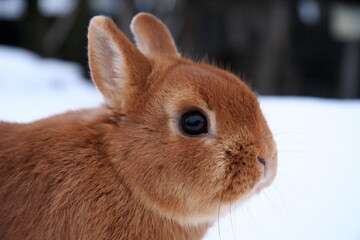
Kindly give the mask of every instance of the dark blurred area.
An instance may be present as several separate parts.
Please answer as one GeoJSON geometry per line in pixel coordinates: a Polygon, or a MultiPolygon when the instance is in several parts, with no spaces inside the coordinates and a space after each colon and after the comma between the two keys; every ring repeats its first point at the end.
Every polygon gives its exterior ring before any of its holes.
{"type": "Polygon", "coordinates": [[[100,14],[112,17],[122,31],[132,39],[129,28],[131,18],[138,12],[149,12],[157,16],[169,27],[182,54],[187,57],[200,59],[204,57],[222,67],[229,69],[250,84],[259,94],[282,95],[298,95],[343,98],[360,98],[360,1],[278,0],[261,1],[209,0],[0,0],[0,44],[11,45],[25,48],[44,56],[79,62],[87,70],[86,36],[89,19],[93,16],[100,14]]]}

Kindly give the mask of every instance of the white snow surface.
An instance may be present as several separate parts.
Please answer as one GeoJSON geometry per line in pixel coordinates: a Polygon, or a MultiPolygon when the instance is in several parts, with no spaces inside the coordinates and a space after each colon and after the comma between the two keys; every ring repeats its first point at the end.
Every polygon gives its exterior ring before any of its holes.
{"type": "MultiPolygon", "coordinates": [[[[265,96],[260,98],[261,106],[277,141],[279,153],[279,164],[277,177],[272,185],[224,217],[209,230],[204,239],[213,240],[217,239],[228,240],[236,239],[247,240],[326,240],[360,240],[360,234],[360,112],[360,100],[335,100],[301,97],[275,97],[265,96]]],[[[0,45],[0,120],[23,122],[27,122],[72,109],[96,106],[103,102],[102,97],[91,83],[85,81],[82,76],[82,69],[78,64],[51,59],[43,59],[32,53],[21,49],[0,45]]]]}

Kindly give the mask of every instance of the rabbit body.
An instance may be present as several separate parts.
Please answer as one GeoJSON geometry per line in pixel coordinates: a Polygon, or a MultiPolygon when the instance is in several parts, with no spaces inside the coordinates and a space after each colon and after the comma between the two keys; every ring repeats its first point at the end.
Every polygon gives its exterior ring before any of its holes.
{"type": "Polygon", "coordinates": [[[145,208],[133,194],[121,177],[115,171],[106,144],[106,132],[113,131],[108,119],[102,115],[90,120],[87,112],[92,110],[78,112],[71,112],[25,125],[17,124],[0,123],[0,160],[0,181],[1,185],[0,196],[1,209],[0,214],[0,239],[189,239],[198,238],[205,232],[207,224],[191,227],[182,227],[177,223],[171,220],[161,218],[145,208]]]}
{"type": "Polygon", "coordinates": [[[92,79],[105,98],[105,104],[97,108],[69,112],[26,124],[0,122],[0,239],[200,239],[211,224],[228,211],[231,205],[245,200],[271,183],[275,176],[277,163],[276,145],[261,111],[255,94],[235,76],[218,68],[181,58],[167,29],[159,20],[148,14],[139,14],[133,20],[131,27],[135,37],[137,48],[119,31],[111,20],[103,16],[92,18],[89,29],[89,58],[92,79]],[[205,121],[206,125],[197,132],[192,129],[205,121]]]}

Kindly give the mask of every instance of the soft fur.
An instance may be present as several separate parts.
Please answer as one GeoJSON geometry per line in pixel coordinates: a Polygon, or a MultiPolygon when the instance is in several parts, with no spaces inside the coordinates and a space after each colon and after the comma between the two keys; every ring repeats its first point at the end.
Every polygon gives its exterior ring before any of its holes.
{"type": "Polygon", "coordinates": [[[255,94],[234,75],[215,67],[181,58],[169,31],[159,20],[148,14],[137,14],[130,25],[137,44],[137,49],[115,25],[110,19],[102,16],[94,17],[89,25],[89,57],[92,79],[105,98],[105,104],[97,108],[66,113],[26,124],[0,122],[0,239],[200,239],[212,223],[229,210],[229,206],[241,202],[271,183],[275,175],[277,162],[277,152],[273,138],[261,111],[255,94]],[[179,129],[178,119],[182,113],[193,108],[201,109],[207,115],[210,127],[208,134],[196,137],[185,136],[179,129]]]}

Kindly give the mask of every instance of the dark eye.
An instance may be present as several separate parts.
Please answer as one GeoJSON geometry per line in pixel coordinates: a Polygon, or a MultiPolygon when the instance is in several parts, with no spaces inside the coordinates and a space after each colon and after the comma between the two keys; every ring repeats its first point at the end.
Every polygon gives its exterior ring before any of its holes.
{"type": "Polygon", "coordinates": [[[206,116],[200,111],[198,110],[191,110],[186,112],[181,116],[180,121],[180,127],[182,131],[188,135],[192,136],[196,136],[202,134],[204,134],[208,132],[208,125],[206,116]]]}

